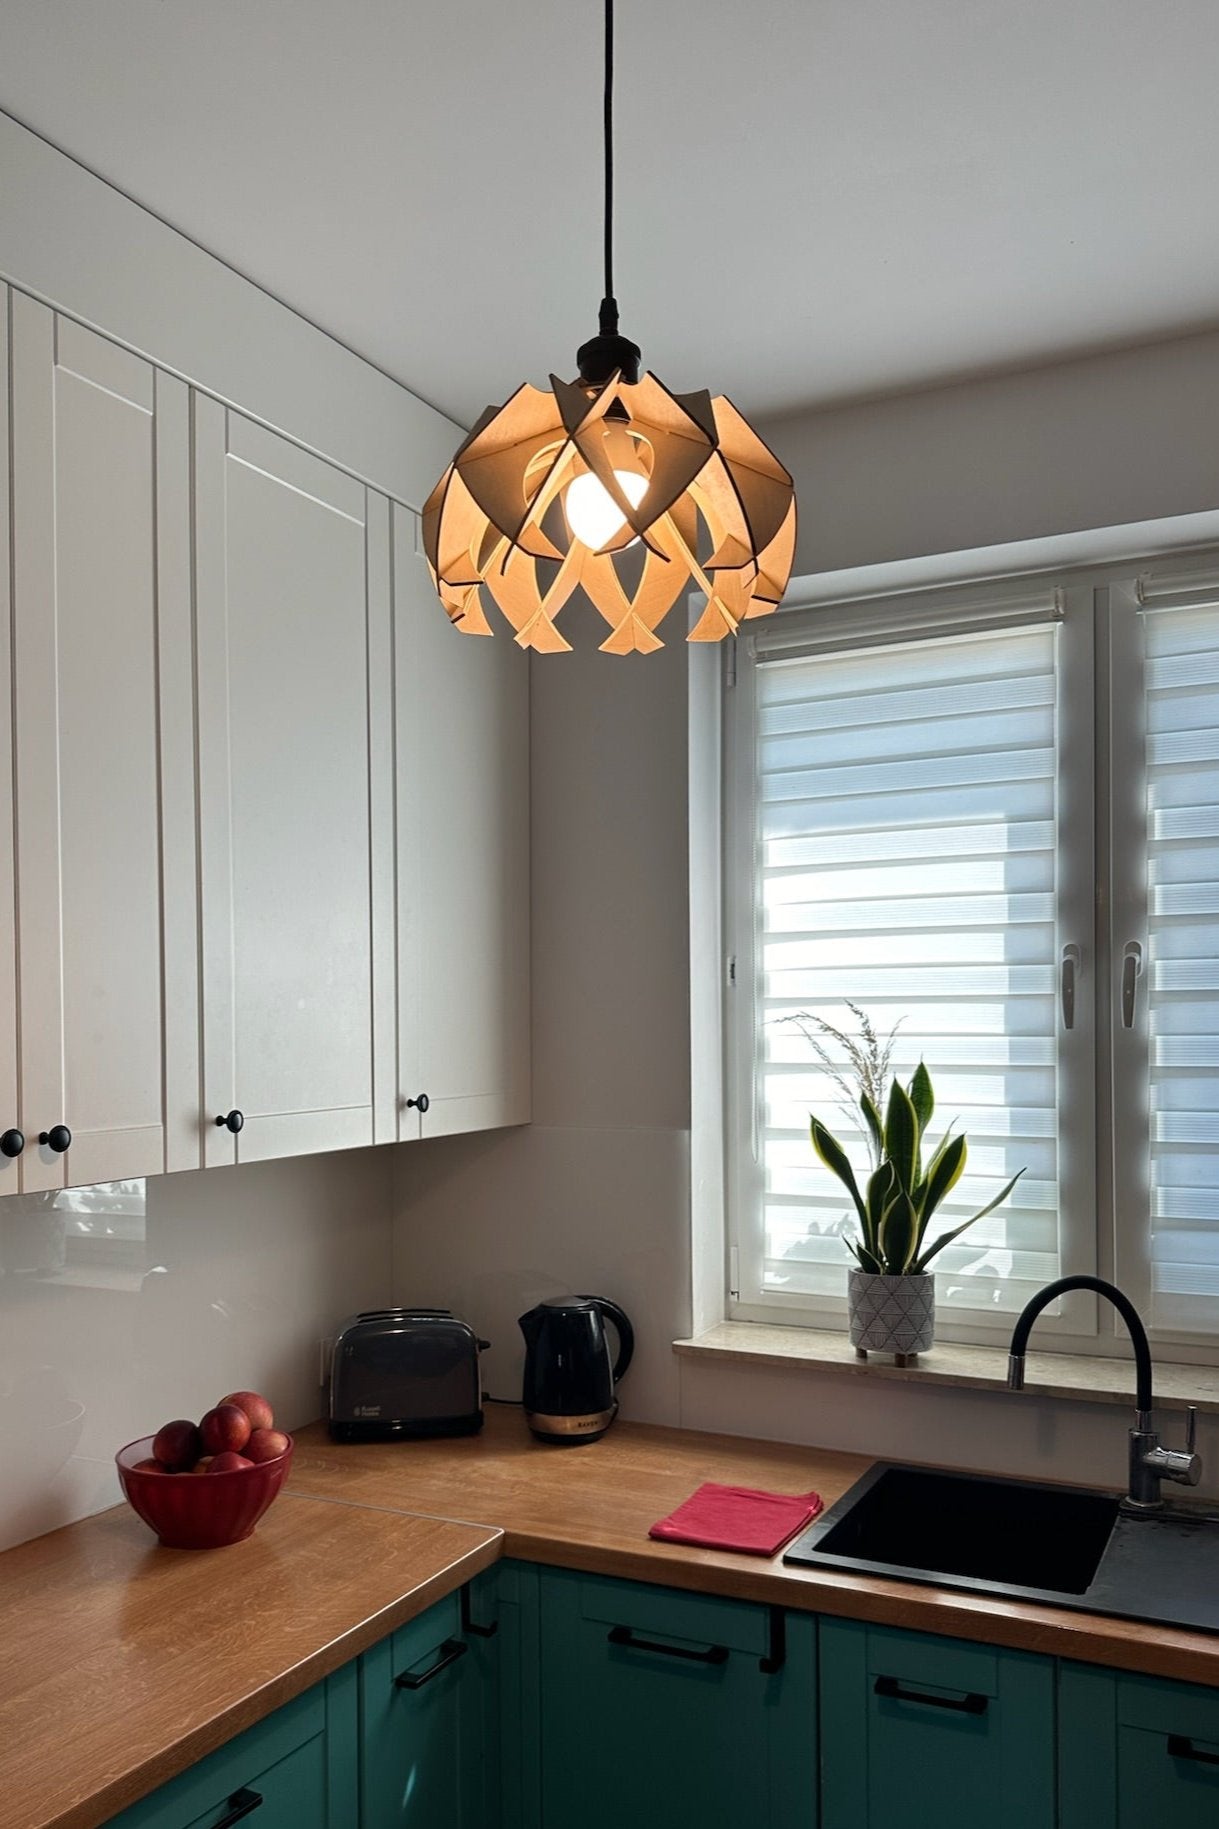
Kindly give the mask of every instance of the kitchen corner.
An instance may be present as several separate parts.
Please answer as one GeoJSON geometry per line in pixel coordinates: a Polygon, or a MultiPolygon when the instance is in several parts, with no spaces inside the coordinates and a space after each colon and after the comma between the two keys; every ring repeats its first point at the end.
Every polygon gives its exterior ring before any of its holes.
{"type": "Polygon", "coordinates": [[[298,1433],[290,1486],[250,1540],[225,1550],[193,1554],[160,1549],[125,1508],[105,1513],[0,1555],[0,1671],[0,1793],[6,1798],[5,1829],[97,1829],[118,1811],[302,1693],[502,1560],[736,1602],[841,1621],[1011,1651],[1219,1689],[1219,1638],[922,1586],[785,1566],[781,1561],[649,1540],[647,1530],[705,1479],[788,1492],[818,1490],[829,1507],[870,1468],[868,1458],[619,1422],[604,1441],[565,1452],[534,1442],[517,1411],[501,1408],[478,1437],[430,1442],[335,1445],[321,1423],[298,1433]]]}

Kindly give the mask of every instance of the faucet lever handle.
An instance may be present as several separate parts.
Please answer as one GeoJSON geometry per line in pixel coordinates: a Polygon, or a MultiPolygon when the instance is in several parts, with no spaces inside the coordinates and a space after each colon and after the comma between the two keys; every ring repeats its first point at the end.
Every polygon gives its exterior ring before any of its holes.
{"type": "Polygon", "coordinates": [[[1196,1440],[1197,1406],[1192,1404],[1186,1407],[1186,1452],[1192,1455],[1195,1450],[1196,1440]]]}

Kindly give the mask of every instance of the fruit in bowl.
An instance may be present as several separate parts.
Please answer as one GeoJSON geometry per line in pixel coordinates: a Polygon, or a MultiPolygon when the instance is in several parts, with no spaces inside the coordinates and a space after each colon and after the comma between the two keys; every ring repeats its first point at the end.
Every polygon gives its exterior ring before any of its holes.
{"type": "Polygon", "coordinates": [[[163,1426],[155,1436],[141,1438],[120,1450],[115,1460],[123,1493],[134,1510],[168,1548],[215,1548],[248,1538],[282,1486],[292,1463],[292,1437],[275,1429],[272,1408],[258,1393],[239,1391],[206,1413],[199,1426],[182,1418],[163,1426]]]}

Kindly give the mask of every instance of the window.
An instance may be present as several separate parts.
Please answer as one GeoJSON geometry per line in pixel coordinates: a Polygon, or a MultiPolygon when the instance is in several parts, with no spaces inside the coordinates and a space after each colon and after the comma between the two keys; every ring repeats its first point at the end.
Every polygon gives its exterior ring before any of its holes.
{"type": "MultiPolygon", "coordinates": [[[[729,956],[726,1095],[732,1314],[748,1318],[844,1325],[847,1264],[843,1191],[809,1146],[810,1111],[837,1133],[863,1175],[869,1162],[846,1051],[832,1031],[857,1036],[863,1010],[905,1079],[924,1058],[936,1085],[935,1137],[949,1120],[969,1135],[969,1170],[933,1224],[933,1237],[985,1206],[1019,1168],[1025,1171],[1011,1198],[942,1253],[937,1264],[938,1331],[946,1338],[1001,1340],[1031,1292],[1056,1276],[1085,1270],[1118,1278],[1158,1333],[1201,1358],[1219,1347],[1219,580],[1097,574],[782,613],[738,644],[736,682],[725,692],[725,921],[729,956]]],[[[1041,1323],[1064,1347],[1108,1349],[1113,1323],[1082,1293],[1041,1323]]]]}

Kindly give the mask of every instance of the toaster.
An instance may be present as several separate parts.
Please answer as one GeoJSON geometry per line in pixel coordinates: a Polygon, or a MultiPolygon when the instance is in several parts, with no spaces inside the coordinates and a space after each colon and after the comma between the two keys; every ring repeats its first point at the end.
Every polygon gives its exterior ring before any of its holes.
{"type": "Polygon", "coordinates": [[[484,1425],[479,1354],[488,1344],[448,1310],[428,1308],[387,1308],[359,1314],[343,1321],[334,1342],[330,1387],[329,1429],[333,1440],[347,1442],[465,1435],[477,1432],[484,1425]]]}

